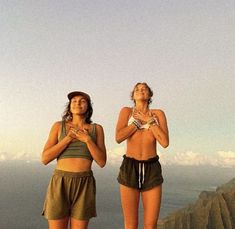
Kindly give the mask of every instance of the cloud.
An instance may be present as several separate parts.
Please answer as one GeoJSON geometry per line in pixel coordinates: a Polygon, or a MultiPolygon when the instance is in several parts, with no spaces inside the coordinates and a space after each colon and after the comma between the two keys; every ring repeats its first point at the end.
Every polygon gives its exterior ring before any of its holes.
{"type": "MultiPolygon", "coordinates": [[[[208,165],[220,167],[235,167],[235,152],[231,151],[218,151],[214,153],[207,154],[190,151],[185,151],[187,152],[167,153],[158,152],[160,159],[161,165],[172,165],[189,166],[193,166],[208,165]]],[[[39,161],[39,156],[31,154],[27,152],[11,153],[4,152],[0,152],[0,162],[5,161],[14,160],[35,161],[39,161]]],[[[120,166],[124,155],[126,151],[126,146],[121,146],[107,151],[107,164],[115,166],[120,166]]]]}
{"type": "Polygon", "coordinates": [[[221,167],[235,167],[235,152],[229,151],[218,151],[214,153],[207,154],[192,152],[193,151],[188,151],[186,152],[170,154],[160,153],[160,156],[162,164],[169,165],[185,165],[190,166],[209,165],[221,167]]]}
{"type": "Polygon", "coordinates": [[[123,158],[122,157],[125,153],[126,151],[126,147],[120,146],[122,147],[118,147],[108,151],[107,154],[107,160],[109,164],[114,165],[120,165],[123,158]]]}
{"type": "Polygon", "coordinates": [[[218,151],[217,154],[220,160],[216,162],[219,164],[223,165],[227,165],[227,167],[235,167],[235,152],[230,151],[224,152],[226,151],[218,151]]]}
{"type": "Polygon", "coordinates": [[[0,161],[5,161],[7,157],[6,156],[7,153],[5,152],[1,152],[0,155],[0,161]]]}
{"type": "MultiPolygon", "coordinates": [[[[185,151],[187,152],[170,153],[166,153],[158,152],[160,159],[161,164],[166,165],[171,165],[192,166],[209,165],[213,166],[222,167],[235,167],[235,152],[231,151],[220,151],[213,153],[207,154],[203,153],[199,153],[190,151],[185,151]]],[[[120,165],[122,160],[122,155],[126,153],[125,147],[119,147],[112,150],[108,151],[108,163],[114,165],[120,165]]]]}
{"type": "Polygon", "coordinates": [[[4,152],[0,152],[0,162],[6,161],[17,160],[32,161],[39,160],[39,157],[35,157],[37,156],[31,154],[27,152],[21,151],[23,152],[14,153],[4,152]]]}

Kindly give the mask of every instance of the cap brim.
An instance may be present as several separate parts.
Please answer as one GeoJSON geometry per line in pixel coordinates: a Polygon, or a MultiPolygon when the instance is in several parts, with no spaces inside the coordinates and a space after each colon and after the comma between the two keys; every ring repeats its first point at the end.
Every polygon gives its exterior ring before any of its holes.
{"type": "Polygon", "coordinates": [[[70,92],[67,96],[70,101],[73,97],[78,96],[82,96],[89,100],[90,100],[90,96],[84,92],[78,91],[72,91],[74,92],[70,92]]]}

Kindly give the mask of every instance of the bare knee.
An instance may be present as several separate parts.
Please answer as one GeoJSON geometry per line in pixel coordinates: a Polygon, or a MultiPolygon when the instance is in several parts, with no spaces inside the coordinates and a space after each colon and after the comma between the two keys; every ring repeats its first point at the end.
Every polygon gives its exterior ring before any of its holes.
{"type": "Polygon", "coordinates": [[[144,222],[144,229],[156,229],[157,224],[157,220],[150,220],[152,221],[148,220],[150,221],[144,222]]]}
{"type": "Polygon", "coordinates": [[[49,229],[67,229],[69,219],[67,216],[66,218],[57,220],[48,220],[49,229]]]}
{"type": "Polygon", "coordinates": [[[125,229],[137,229],[138,227],[138,220],[127,220],[129,221],[125,221],[125,229]]]}
{"type": "Polygon", "coordinates": [[[77,220],[73,218],[71,218],[70,223],[70,228],[73,229],[87,229],[88,227],[88,225],[89,221],[83,220],[77,220]]]}

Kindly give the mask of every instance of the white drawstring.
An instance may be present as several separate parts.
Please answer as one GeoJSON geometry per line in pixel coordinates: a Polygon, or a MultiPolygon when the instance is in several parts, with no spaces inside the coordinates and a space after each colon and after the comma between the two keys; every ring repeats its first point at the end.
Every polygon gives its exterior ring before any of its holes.
{"type": "Polygon", "coordinates": [[[138,178],[139,184],[139,189],[141,189],[143,184],[144,184],[145,169],[144,163],[139,162],[139,180],[138,178]],[[141,179],[141,174],[142,176],[142,182],[141,179]]]}
{"type": "Polygon", "coordinates": [[[144,184],[144,180],[145,172],[145,167],[143,162],[142,166],[143,164],[142,173],[142,184],[144,184]]]}

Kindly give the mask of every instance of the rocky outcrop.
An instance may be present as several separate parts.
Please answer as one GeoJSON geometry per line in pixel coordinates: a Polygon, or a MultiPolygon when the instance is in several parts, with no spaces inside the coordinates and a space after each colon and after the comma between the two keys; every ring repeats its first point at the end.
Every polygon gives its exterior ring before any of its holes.
{"type": "Polygon", "coordinates": [[[215,192],[208,191],[204,191],[200,194],[198,199],[195,204],[190,205],[171,214],[167,217],[161,220],[160,221],[157,228],[160,229],[235,229],[235,178],[229,182],[217,188],[215,192]]]}

